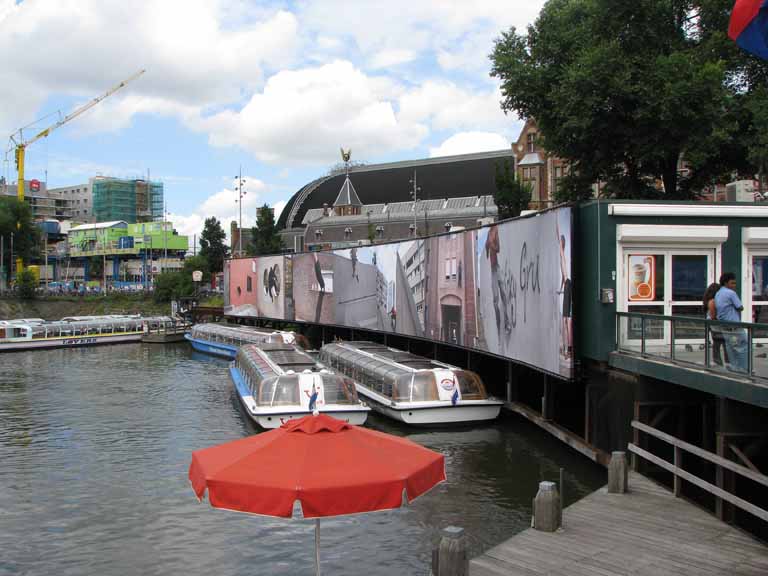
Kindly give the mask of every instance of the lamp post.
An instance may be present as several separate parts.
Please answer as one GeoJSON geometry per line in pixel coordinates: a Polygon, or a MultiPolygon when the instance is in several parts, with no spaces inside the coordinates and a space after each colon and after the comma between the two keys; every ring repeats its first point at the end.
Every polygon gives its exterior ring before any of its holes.
{"type": "Polygon", "coordinates": [[[242,178],[242,168],[240,165],[239,174],[234,178],[236,179],[235,190],[238,194],[238,198],[235,202],[239,204],[239,217],[238,240],[238,255],[242,257],[242,208],[243,198],[247,193],[244,189],[244,185],[246,180],[242,178]]]}
{"type": "Polygon", "coordinates": [[[417,186],[417,173],[414,168],[413,177],[410,181],[412,188],[411,195],[413,198],[414,204],[413,211],[414,215],[413,230],[414,237],[418,236],[417,235],[417,193],[421,191],[421,187],[417,186]]]}

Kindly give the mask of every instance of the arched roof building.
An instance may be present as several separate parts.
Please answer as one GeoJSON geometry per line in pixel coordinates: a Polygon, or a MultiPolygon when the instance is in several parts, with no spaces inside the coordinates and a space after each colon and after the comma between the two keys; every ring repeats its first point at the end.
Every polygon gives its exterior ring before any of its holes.
{"type": "MultiPolygon", "coordinates": [[[[325,233],[324,242],[360,239],[360,230],[367,229],[367,223],[379,224],[382,219],[413,222],[413,178],[415,169],[418,187],[417,198],[417,211],[427,207],[427,217],[430,221],[465,215],[461,225],[476,224],[477,218],[486,215],[495,216],[497,210],[491,199],[495,191],[496,164],[507,159],[514,168],[515,157],[511,148],[506,150],[381,164],[349,167],[349,181],[344,171],[315,179],[304,186],[290,199],[280,216],[277,223],[289,249],[302,250],[309,229],[316,228],[322,223],[325,233]],[[359,201],[362,205],[360,210],[334,210],[340,199],[359,201]],[[337,233],[328,236],[328,231],[338,229],[337,233]],[[445,200],[466,199],[458,203],[445,200]],[[393,218],[397,212],[403,218],[393,218]],[[350,190],[357,193],[350,197],[350,190]],[[441,214],[444,209],[450,212],[441,214]]],[[[408,237],[408,223],[403,229],[392,226],[383,239],[408,237]]],[[[432,231],[442,231],[444,223],[432,223],[432,231]]]]}

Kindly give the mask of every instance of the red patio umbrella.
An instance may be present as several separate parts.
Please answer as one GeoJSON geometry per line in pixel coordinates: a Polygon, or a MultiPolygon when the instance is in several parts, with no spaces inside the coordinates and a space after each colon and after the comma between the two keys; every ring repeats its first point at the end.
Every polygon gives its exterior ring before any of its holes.
{"type": "Polygon", "coordinates": [[[320,414],[289,421],[278,428],[261,434],[193,452],[189,475],[195,493],[202,500],[207,488],[210,503],[214,507],[271,516],[291,518],[295,502],[299,500],[304,518],[315,518],[316,571],[319,575],[319,518],[399,508],[405,498],[409,503],[445,479],[444,457],[406,439],[360,427],[320,414]]]}

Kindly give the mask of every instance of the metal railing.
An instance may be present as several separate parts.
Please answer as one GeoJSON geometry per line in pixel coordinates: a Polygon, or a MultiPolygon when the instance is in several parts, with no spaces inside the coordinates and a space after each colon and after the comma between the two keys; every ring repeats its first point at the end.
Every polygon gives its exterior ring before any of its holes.
{"type": "Polygon", "coordinates": [[[617,312],[615,350],[623,353],[638,354],[645,357],[692,365],[709,370],[731,375],[768,379],[768,324],[714,321],[696,317],[678,315],[670,316],[629,312],[617,312]]]}
{"type": "MultiPolygon", "coordinates": [[[[682,452],[696,456],[719,467],[718,479],[722,474],[722,469],[735,473],[756,483],[768,488],[768,476],[757,471],[741,465],[635,420],[630,424],[634,430],[634,442],[628,445],[628,449],[633,455],[633,469],[638,470],[637,457],[640,457],[656,465],[673,474],[673,491],[675,496],[681,496],[681,481],[686,481],[724,501],[750,513],[758,518],[768,522],[768,511],[746,500],[683,469],[682,464],[682,452]],[[673,447],[674,451],[673,462],[663,459],[639,446],[640,442],[639,435],[640,431],[673,447]]],[[[722,501],[717,506],[718,511],[722,510],[722,501]]],[[[719,511],[718,516],[723,516],[719,511]]],[[[719,479],[718,484],[722,483],[719,479]]]]}

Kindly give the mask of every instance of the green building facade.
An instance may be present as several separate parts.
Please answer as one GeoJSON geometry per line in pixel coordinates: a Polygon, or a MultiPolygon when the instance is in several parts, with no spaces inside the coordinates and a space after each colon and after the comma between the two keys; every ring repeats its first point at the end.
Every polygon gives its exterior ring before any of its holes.
{"type": "Polygon", "coordinates": [[[71,257],[108,256],[120,255],[135,256],[149,252],[159,255],[167,252],[169,257],[184,257],[189,247],[189,237],[177,233],[170,222],[160,222],[128,223],[124,221],[112,221],[93,224],[86,224],[72,228],[68,234],[68,252],[71,257]]]}

